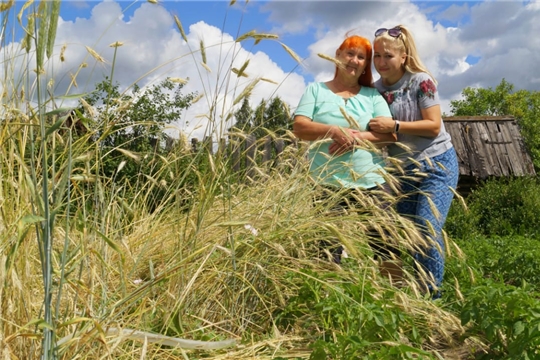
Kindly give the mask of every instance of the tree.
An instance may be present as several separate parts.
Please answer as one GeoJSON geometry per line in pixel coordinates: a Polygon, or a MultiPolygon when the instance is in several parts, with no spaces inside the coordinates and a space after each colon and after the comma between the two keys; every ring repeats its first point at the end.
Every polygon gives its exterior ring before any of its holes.
{"type": "Polygon", "coordinates": [[[250,105],[249,101],[249,97],[245,97],[239,110],[233,114],[236,120],[234,127],[244,132],[250,132],[252,126],[253,110],[250,105]]]}
{"type": "Polygon", "coordinates": [[[453,100],[450,104],[453,115],[458,116],[480,116],[484,115],[497,116],[509,115],[513,116],[517,119],[520,126],[520,130],[526,146],[530,154],[534,165],[537,172],[540,171],[540,91],[534,91],[520,90],[513,93],[514,87],[503,78],[501,82],[495,89],[471,88],[467,88],[462,91],[463,100],[453,100]]]}
{"type": "Polygon", "coordinates": [[[450,102],[450,104],[453,115],[458,116],[495,116],[510,115],[510,106],[508,97],[512,92],[514,87],[503,78],[501,82],[493,91],[491,88],[486,89],[480,88],[467,88],[462,91],[463,100],[454,100],[450,102]]]}
{"type": "MultiPolygon", "coordinates": [[[[122,161],[126,161],[124,168],[120,174],[116,174],[115,179],[122,180],[135,181],[144,166],[150,163],[154,155],[164,153],[168,137],[164,130],[166,125],[180,118],[182,111],[188,108],[195,94],[183,95],[181,91],[184,84],[177,84],[168,79],[146,89],[141,89],[138,85],[134,85],[132,93],[120,93],[118,84],[112,84],[107,76],[104,81],[97,84],[95,90],[88,96],[83,99],[97,110],[97,114],[94,118],[97,128],[95,137],[105,154],[110,154],[102,160],[100,175],[111,179],[122,161]],[[138,156],[142,162],[138,165],[133,158],[138,156]],[[126,157],[127,152],[134,155],[131,159],[126,157]]],[[[87,118],[91,118],[88,107],[82,107],[77,110],[87,118]]]]}
{"type": "Polygon", "coordinates": [[[243,102],[241,108],[235,114],[236,124],[233,126],[245,132],[253,134],[258,138],[266,136],[269,130],[279,136],[285,135],[286,130],[291,130],[292,123],[288,105],[277,96],[269,100],[262,100],[255,110],[252,109],[247,98],[243,102]]]}

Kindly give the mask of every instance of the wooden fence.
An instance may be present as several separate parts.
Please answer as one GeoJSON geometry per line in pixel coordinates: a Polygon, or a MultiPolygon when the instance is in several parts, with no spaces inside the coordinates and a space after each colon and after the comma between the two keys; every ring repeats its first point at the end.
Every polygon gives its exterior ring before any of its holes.
{"type": "Polygon", "coordinates": [[[248,176],[253,177],[256,173],[255,168],[268,167],[278,167],[283,165],[287,160],[292,166],[296,165],[299,156],[306,151],[302,150],[307,143],[303,142],[296,138],[284,137],[279,138],[268,135],[262,138],[258,139],[253,135],[240,135],[236,136],[232,136],[227,139],[221,139],[216,142],[210,137],[206,137],[201,141],[196,138],[191,138],[191,149],[194,153],[204,148],[212,154],[220,154],[229,157],[231,161],[233,171],[246,171],[248,176]],[[285,157],[285,154],[293,155],[285,157]]]}

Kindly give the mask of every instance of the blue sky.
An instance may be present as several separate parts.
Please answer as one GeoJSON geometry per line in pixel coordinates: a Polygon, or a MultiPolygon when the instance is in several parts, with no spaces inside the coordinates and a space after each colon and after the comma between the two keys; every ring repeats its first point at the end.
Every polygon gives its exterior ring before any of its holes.
{"type": "MultiPolygon", "coordinates": [[[[204,125],[204,115],[212,104],[220,106],[219,117],[224,117],[235,110],[231,100],[255,77],[265,77],[276,81],[278,85],[265,82],[258,83],[250,98],[254,106],[261,100],[278,95],[294,109],[305,87],[309,82],[330,80],[333,73],[333,65],[317,56],[320,52],[332,56],[348,31],[370,38],[377,28],[404,24],[413,30],[421,57],[438,81],[444,112],[450,114],[450,100],[459,99],[462,90],[467,87],[496,87],[504,78],[517,89],[540,91],[540,72],[536,69],[540,61],[540,21],[540,1],[534,1],[326,1],[238,1],[231,7],[229,1],[163,1],[153,4],[143,1],[111,1],[66,1],[62,3],[55,51],[66,45],[65,62],[60,62],[57,55],[49,60],[51,69],[48,75],[55,78],[56,94],[91,91],[94,84],[111,74],[113,51],[108,45],[117,41],[125,43],[118,50],[114,73],[116,81],[126,90],[135,82],[143,87],[158,82],[168,76],[190,79],[184,90],[205,93],[205,99],[194,105],[177,124],[180,130],[197,135],[203,131],[196,124],[204,125]],[[250,30],[279,35],[279,41],[267,40],[255,45],[253,40],[235,44],[234,39],[250,30]],[[227,71],[232,67],[240,67],[249,58],[248,72],[250,79],[237,79],[227,71]],[[199,47],[202,40],[205,46],[210,73],[202,66],[199,47]],[[173,14],[179,17],[188,38],[188,44],[183,40],[174,22],[173,14]],[[106,59],[106,63],[99,63],[89,56],[85,46],[91,47],[106,59]],[[281,43],[286,44],[303,59],[300,65],[282,48],[281,43]],[[77,87],[69,86],[71,76],[76,76],[77,87]],[[88,63],[88,67],[76,72],[82,62],[88,63]]],[[[16,50],[18,38],[12,45],[16,50]]],[[[19,9],[24,2],[16,2],[19,9]]],[[[10,15],[14,19],[17,10],[10,15]]]]}

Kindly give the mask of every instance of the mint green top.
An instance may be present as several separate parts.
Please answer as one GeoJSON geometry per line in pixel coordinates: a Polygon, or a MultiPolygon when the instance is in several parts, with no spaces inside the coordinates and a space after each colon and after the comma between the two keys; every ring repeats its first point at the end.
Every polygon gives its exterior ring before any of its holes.
{"type": "MultiPolygon", "coordinates": [[[[356,130],[366,131],[370,119],[379,116],[391,117],[391,113],[385,100],[375,88],[362,86],[360,91],[356,96],[346,99],[333,93],[324,83],[320,82],[308,85],[294,114],[305,116],[316,122],[331,125],[335,125],[347,128],[351,127],[340,111],[340,107],[344,109],[347,114],[356,120],[360,128],[356,130]]],[[[327,185],[350,188],[363,188],[368,189],[384,183],[384,162],[382,156],[370,151],[359,149],[355,149],[339,156],[329,156],[329,141],[322,142],[312,142],[309,150],[310,166],[310,172],[316,181],[327,185]]]]}

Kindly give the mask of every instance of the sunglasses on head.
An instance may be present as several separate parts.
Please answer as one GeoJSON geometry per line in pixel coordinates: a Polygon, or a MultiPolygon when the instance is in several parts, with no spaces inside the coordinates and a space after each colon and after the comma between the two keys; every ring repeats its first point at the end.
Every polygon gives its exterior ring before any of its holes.
{"type": "Polygon", "coordinates": [[[402,34],[401,29],[402,28],[396,27],[391,29],[381,28],[375,31],[375,37],[377,37],[385,33],[386,32],[388,32],[389,35],[395,38],[399,37],[402,34]]]}

